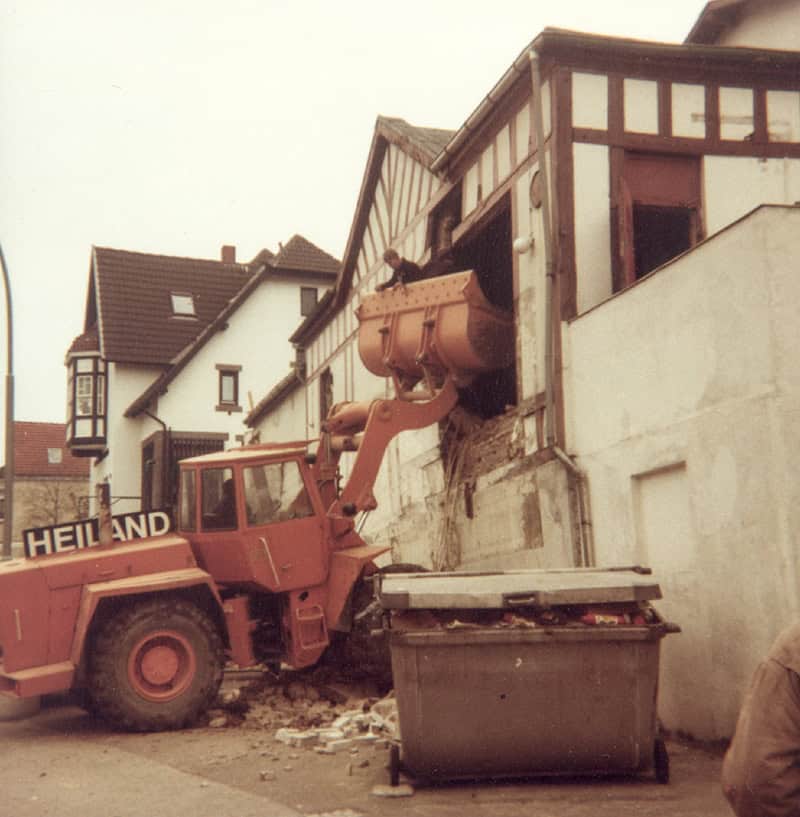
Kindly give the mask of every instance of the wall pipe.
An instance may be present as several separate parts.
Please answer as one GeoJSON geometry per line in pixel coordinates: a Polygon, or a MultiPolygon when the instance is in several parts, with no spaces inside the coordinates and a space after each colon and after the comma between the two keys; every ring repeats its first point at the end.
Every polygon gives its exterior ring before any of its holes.
{"type": "Polygon", "coordinates": [[[4,476],[4,530],[2,552],[2,558],[6,560],[12,558],[13,514],[13,496],[15,464],[14,459],[14,385],[13,362],[13,335],[12,304],[10,279],[3,252],[0,245],[0,264],[4,281],[7,328],[6,336],[7,354],[5,385],[5,453],[4,476]]]}
{"type": "Polygon", "coordinates": [[[578,526],[577,540],[573,549],[581,566],[594,566],[595,558],[587,476],[571,457],[558,446],[555,429],[555,407],[554,384],[555,377],[554,334],[560,324],[554,320],[555,268],[552,241],[552,231],[549,178],[545,153],[544,118],[538,55],[533,47],[529,52],[533,101],[533,114],[538,160],[538,171],[541,182],[542,198],[543,238],[545,261],[545,327],[544,331],[545,427],[545,443],[565,467],[574,480],[577,498],[578,526]]]}

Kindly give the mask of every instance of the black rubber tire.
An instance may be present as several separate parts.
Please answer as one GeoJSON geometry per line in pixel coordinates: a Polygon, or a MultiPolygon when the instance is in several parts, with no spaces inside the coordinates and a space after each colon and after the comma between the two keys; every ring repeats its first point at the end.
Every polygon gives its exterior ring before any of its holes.
{"type": "MultiPolygon", "coordinates": [[[[373,680],[381,690],[390,690],[393,684],[389,646],[386,638],[374,638],[371,631],[380,629],[382,625],[382,611],[374,601],[372,578],[361,578],[353,588],[351,602],[354,620],[350,633],[336,633],[325,657],[326,663],[348,680],[360,680],[366,678],[373,680]],[[370,607],[369,614],[361,618],[357,616],[370,607]]],[[[379,574],[428,572],[425,568],[418,565],[401,563],[377,569],[379,574]]]]}
{"type": "Polygon", "coordinates": [[[159,731],[184,728],[215,700],[222,679],[223,663],[223,644],[217,628],[205,612],[189,601],[166,597],[139,602],[124,608],[100,626],[93,640],[88,658],[87,685],[93,708],[97,714],[118,728],[130,731],[159,731]]]}
{"type": "Polygon", "coordinates": [[[662,738],[657,738],[654,742],[653,756],[654,758],[654,770],[656,781],[661,784],[668,784],[670,779],[670,764],[668,751],[662,738]]]}

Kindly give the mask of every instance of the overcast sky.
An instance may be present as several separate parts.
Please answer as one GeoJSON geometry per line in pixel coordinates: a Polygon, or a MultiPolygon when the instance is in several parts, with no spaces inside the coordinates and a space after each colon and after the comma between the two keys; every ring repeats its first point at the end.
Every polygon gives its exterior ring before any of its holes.
{"type": "MultiPolygon", "coordinates": [[[[299,233],[337,257],[342,257],[377,115],[400,116],[414,125],[458,129],[523,48],[545,27],[681,43],[704,6],[703,0],[557,0],[493,0],[489,2],[438,0],[276,2],[272,0],[139,0],[135,3],[112,0],[2,0],[0,7],[0,101],[3,119],[0,146],[0,238],[11,277],[14,308],[16,420],[65,421],[65,353],[72,339],[81,332],[92,245],[191,257],[217,258],[222,244],[234,244],[242,261],[299,233]]],[[[0,369],[5,363],[5,314],[0,314],[0,369]]]]}

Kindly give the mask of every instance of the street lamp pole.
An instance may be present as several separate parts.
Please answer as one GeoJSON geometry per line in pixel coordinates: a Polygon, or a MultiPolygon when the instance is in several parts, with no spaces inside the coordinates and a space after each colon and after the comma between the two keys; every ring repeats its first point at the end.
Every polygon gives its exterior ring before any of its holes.
{"type": "Polygon", "coordinates": [[[2,559],[10,559],[12,555],[13,515],[14,460],[14,393],[12,305],[10,280],[3,252],[0,244],[0,264],[2,271],[5,293],[7,329],[6,336],[7,354],[5,384],[5,455],[4,478],[4,530],[2,550],[2,559]]]}

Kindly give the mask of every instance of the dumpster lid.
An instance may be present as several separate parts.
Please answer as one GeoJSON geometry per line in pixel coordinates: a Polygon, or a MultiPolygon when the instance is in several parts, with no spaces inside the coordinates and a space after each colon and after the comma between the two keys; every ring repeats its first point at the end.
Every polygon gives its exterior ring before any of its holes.
{"type": "Polygon", "coordinates": [[[650,569],[637,566],[620,568],[584,568],[491,572],[470,572],[391,574],[381,574],[377,597],[384,609],[483,609],[525,607],[547,607],[560,605],[647,601],[661,598],[660,586],[650,576],[650,569]]]}

